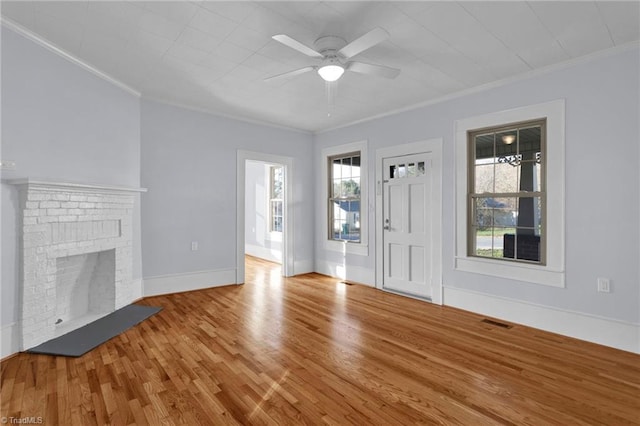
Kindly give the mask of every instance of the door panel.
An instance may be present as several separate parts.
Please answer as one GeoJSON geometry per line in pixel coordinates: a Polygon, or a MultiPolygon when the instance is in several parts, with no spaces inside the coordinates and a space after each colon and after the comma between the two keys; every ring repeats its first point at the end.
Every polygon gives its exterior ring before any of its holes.
{"type": "Polygon", "coordinates": [[[409,246],[410,254],[410,269],[409,267],[410,274],[409,279],[413,282],[424,282],[425,278],[424,269],[424,260],[425,252],[424,247],[416,246],[409,246]]]}
{"type": "Polygon", "coordinates": [[[431,194],[429,161],[428,154],[424,153],[383,159],[384,178],[383,183],[383,255],[384,259],[383,288],[424,298],[431,298],[431,247],[428,237],[431,225],[429,206],[431,194]]]}
{"type": "Polygon", "coordinates": [[[388,247],[389,256],[388,257],[388,261],[389,277],[402,280],[404,278],[403,257],[403,249],[402,245],[398,244],[389,244],[388,247]]]}
{"type": "Polygon", "coordinates": [[[424,201],[425,191],[425,183],[419,183],[417,184],[409,184],[409,213],[410,215],[409,220],[410,232],[413,234],[424,234],[425,228],[424,201]]]}
{"type": "Polygon", "coordinates": [[[396,185],[390,184],[388,193],[389,205],[387,220],[388,219],[387,223],[392,224],[394,232],[401,232],[405,229],[404,220],[404,208],[406,203],[403,188],[401,185],[396,185]]]}

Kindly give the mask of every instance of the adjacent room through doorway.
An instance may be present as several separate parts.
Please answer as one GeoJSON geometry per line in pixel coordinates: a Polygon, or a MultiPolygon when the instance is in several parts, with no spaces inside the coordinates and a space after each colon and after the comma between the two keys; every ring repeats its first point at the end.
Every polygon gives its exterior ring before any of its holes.
{"type": "MultiPolygon", "coordinates": [[[[247,160],[245,164],[245,254],[254,257],[282,265],[283,261],[284,210],[284,168],[283,164],[270,163],[261,161],[247,160]]],[[[284,274],[281,268],[281,274],[284,274]]]]}

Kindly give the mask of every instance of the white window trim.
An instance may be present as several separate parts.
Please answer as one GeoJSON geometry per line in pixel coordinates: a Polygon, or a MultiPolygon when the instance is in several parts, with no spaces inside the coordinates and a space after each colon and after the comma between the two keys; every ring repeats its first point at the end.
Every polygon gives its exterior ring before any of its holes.
{"type": "Polygon", "coordinates": [[[455,269],[462,271],[557,287],[565,287],[565,100],[561,99],[549,102],[457,120],[455,124],[456,176],[456,244],[455,269]],[[467,149],[468,145],[467,132],[476,129],[497,126],[509,123],[532,120],[547,117],[546,169],[547,195],[546,216],[547,220],[546,227],[547,260],[546,265],[535,265],[468,256],[467,245],[467,188],[468,160],[467,149]]]}
{"type": "Polygon", "coordinates": [[[346,144],[329,147],[322,150],[320,170],[322,177],[322,184],[323,216],[324,220],[323,231],[323,245],[326,250],[337,251],[343,253],[354,254],[368,256],[368,221],[369,217],[368,200],[368,167],[367,140],[346,144]],[[331,240],[328,238],[329,232],[329,223],[327,201],[329,196],[328,189],[328,161],[330,157],[358,151],[359,151],[361,156],[360,185],[360,204],[361,208],[360,217],[360,230],[361,228],[360,242],[346,242],[331,240]]]}

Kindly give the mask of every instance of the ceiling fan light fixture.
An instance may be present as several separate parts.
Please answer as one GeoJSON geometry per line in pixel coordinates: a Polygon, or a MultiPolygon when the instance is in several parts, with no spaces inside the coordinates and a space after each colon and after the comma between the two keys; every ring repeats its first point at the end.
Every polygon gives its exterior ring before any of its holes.
{"type": "Polygon", "coordinates": [[[317,72],[325,81],[329,82],[333,82],[337,80],[341,77],[345,70],[342,66],[334,64],[328,64],[330,65],[325,65],[319,68],[317,72]]]}

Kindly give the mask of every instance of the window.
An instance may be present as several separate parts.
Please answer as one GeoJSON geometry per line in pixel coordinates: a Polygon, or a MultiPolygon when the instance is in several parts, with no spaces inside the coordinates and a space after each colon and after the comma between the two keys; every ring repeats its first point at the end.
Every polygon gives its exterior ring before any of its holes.
{"type": "Polygon", "coordinates": [[[455,270],[459,271],[509,279],[515,286],[519,282],[532,283],[564,288],[565,282],[565,102],[561,99],[460,119],[455,122],[456,208],[455,270]],[[540,125],[540,150],[525,146],[525,131],[540,125]],[[526,239],[533,240],[534,255],[527,257],[521,242],[526,239]],[[522,164],[527,161],[529,183],[524,182],[521,175],[522,164]],[[509,145],[510,137],[502,139],[515,129],[520,131],[509,145]],[[474,146],[471,151],[471,134],[474,146]],[[514,237],[504,237],[509,233],[514,237]]]}
{"type": "Polygon", "coordinates": [[[369,213],[367,187],[368,182],[367,157],[368,148],[366,140],[338,145],[329,146],[322,149],[318,165],[323,184],[319,194],[323,212],[320,216],[322,229],[318,235],[324,249],[341,253],[368,256],[368,227],[369,213]]]}
{"type": "Polygon", "coordinates": [[[283,168],[280,166],[270,166],[269,181],[269,205],[270,227],[270,232],[282,232],[283,228],[283,168]]]}
{"type": "Polygon", "coordinates": [[[469,131],[468,212],[468,255],[512,261],[545,264],[545,228],[544,224],[546,197],[544,172],[546,119],[527,122],[510,124],[502,126],[469,131]]]}
{"type": "Polygon", "coordinates": [[[351,153],[329,157],[328,161],[329,189],[328,207],[329,213],[329,239],[337,241],[360,242],[361,238],[360,210],[361,206],[361,155],[359,151],[351,153]]]}

